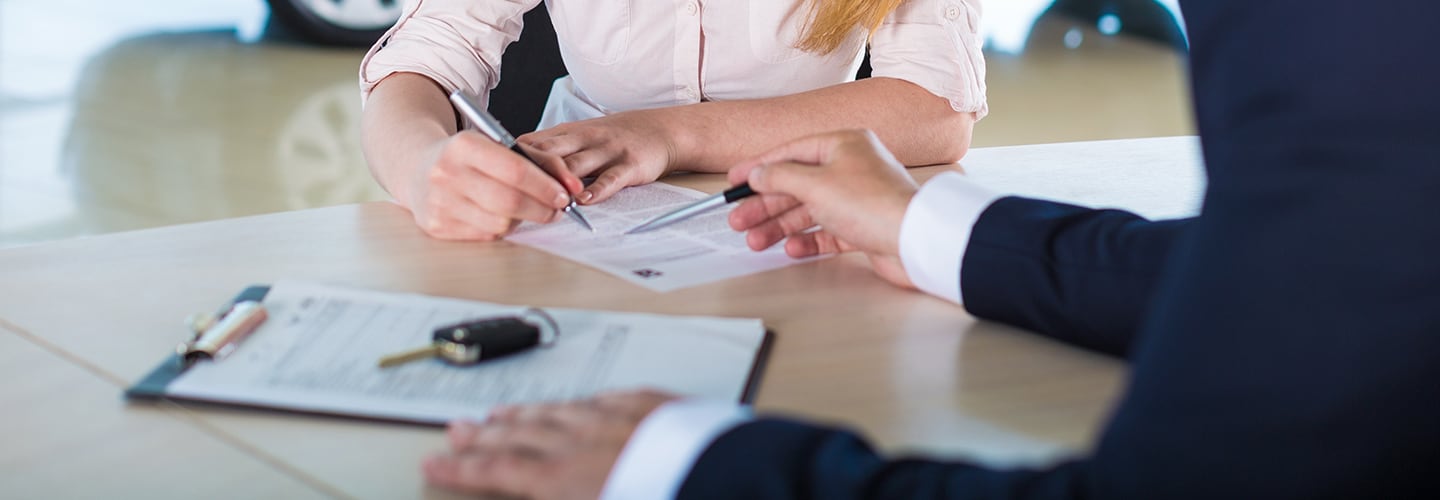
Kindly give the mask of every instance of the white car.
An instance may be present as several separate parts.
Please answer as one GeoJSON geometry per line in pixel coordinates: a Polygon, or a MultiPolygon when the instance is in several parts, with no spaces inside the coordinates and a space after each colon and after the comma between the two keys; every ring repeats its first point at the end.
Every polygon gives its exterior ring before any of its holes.
{"type": "Polygon", "coordinates": [[[304,37],[314,42],[330,44],[364,46],[372,43],[400,17],[403,0],[267,0],[274,18],[304,37]]]}

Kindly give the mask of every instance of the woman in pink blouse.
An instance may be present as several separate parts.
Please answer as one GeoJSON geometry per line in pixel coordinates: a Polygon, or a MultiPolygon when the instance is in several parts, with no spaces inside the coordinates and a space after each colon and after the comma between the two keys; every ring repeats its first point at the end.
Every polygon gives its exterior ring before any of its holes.
{"type": "Polygon", "coordinates": [[[573,194],[582,204],[601,202],[624,187],[651,182],[673,171],[725,172],[732,165],[793,139],[832,129],[870,128],[906,166],[957,162],[968,148],[974,122],[986,114],[983,60],[977,35],[977,0],[546,0],[569,76],[556,80],[537,131],[518,138],[551,175],[473,131],[457,132],[456,114],[445,97],[451,90],[462,89],[485,100],[500,78],[501,51],[520,35],[522,15],[540,0],[413,0],[400,20],[364,58],[359,71],[365,106],[363,130],[365,153],[376,178],[430,236],[448,239],[493,239],[505,235],[521,221],[550,222],[573,194]],[[867,41],[871,51],[872,78],[854,81],[867,41]],[[578,178],[597,176],[587,188],[578,178]]]}

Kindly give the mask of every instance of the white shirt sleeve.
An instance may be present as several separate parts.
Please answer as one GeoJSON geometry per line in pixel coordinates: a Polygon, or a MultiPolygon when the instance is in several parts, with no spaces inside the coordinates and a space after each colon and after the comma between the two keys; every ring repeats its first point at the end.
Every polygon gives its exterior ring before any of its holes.
{"type": "Polygon", "coordinates": [[[747,407],[716,400],[688,399],[667,403],[658,408],[641,422],[618,458],[606,482],[600,498],[606,500],[669,499],[675,497],[694,464],[709,445],[723,433],[752,418],[751,410],[747,407]]]}
{"type": "Polygon", "coordinates": [[[977,121],[988,114],[985,79],[986,69],[979,30],[981,9],[979,0],[908,0],[901,3],[877,28],[870,39],[870,53],[873,76],[895,78],[911,82],[950,102],[951,108],[958,112],[973,112],[977,121]]]}
{"type": "Polygon", "coordinates": [[[1002,195],[974,183],[958,172],[948,172],[936,176],[926,183],[912,199],[903,218],[899,240],[900,257],[909,279],[922,291],[959,304],[963,303],[960,287],[961,266],[973,227],[983,212],[1002,195]]]}

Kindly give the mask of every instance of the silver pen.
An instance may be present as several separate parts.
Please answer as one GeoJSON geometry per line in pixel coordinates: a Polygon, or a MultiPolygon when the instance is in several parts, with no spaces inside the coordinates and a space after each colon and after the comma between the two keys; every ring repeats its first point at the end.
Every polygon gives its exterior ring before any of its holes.
{"type": "MultiPolygon", "coordinates": [[[[538,163],[520,147],[513,136],[490,114],[478,106],[472,98],[462,91],[458,90],[450,94],[449,99],[452,103],[464,116],[487,136],[525,158],[538,167],[538,163]]],[[[572,195],[569,203],[561,210],[571,218],[586,229],[593,233],[595,230],[586,217],[579,211],[576,201],[572,195]]]]}
{"type": "Polygon", "coordinates": [[[625,232],[625,234],[632,234],[644,232],[660,228],[688,219],[714,208],[725,205],[756,194],[746,182],[720,193],[704,198],[686,206],[651,219],[640,224],[625,232]]]}

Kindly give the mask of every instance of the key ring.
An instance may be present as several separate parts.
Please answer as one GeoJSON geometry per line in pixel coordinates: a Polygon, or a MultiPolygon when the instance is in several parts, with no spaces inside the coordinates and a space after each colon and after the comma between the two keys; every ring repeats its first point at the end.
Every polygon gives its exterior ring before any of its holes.
{"type": "Polygon", "coordinates": [[[539,345],[543,347],[548,347],[552,345],[557,341],[560,334],[558,323],[547,311],[538,308],[530,307],[521,312],[519,316],[522,320],[533,320],[528,322],[537,327],[540,331],[539,345]]]}

